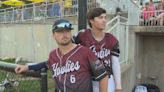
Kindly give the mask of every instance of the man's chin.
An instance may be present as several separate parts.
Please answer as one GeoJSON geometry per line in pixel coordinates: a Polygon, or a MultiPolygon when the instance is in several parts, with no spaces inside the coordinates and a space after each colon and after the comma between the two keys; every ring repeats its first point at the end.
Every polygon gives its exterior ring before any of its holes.
{"type": "Polygon", "coordinates": [[[66,42],[64,43],[60,43],[60,45],[65,46],[69,45],[70,43],[71,42],[66,42]]]}
{"type": "Polygon", "coordinates": [[[101,29],[98,29],[102,31],[106,29],[104,28],[100,28],[101,29]]]}

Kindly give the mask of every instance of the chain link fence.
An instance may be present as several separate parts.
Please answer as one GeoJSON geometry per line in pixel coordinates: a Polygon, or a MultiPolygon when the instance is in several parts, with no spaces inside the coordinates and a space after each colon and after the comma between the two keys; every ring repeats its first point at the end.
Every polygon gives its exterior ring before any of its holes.
{"type": "Polygon", "coordinates": [[[43,69],[40,71],[29,71],[25,73],[21,74],[15,74],[14,69],[16,65],[17,64],[13,64],[0,61],[0,92],[47,92],[47,71],[44,69],[43,69]]]}
{"type": "Polygon", "coordinates": [[[17,75],[14,73],[1,70],[0,71],[0,92],[41,92],[41,87],[40,82],[41,78],[32,77],[24,75],[17,75]]]}

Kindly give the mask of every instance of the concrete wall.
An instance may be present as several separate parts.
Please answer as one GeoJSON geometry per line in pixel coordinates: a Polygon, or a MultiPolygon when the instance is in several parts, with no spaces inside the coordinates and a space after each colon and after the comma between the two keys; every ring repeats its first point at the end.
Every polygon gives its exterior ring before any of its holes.
{"type": "Polygon", "coordinates": [[[137,40],[135,31],[138,31],[139,29],[139,28],[134,26],[134,27],[132,26],[130,27],[129,28],[129,47],[128,45],[129,49],[128,47],[129,55],[128,53],[129,58],[128,59],[128,63],[126,64],[122,64],[123,68],[122,69],[122,90],[123,88],[122,92],[132,92],[133,89],[136,84],[136,75],[137,77],[136,72],[136,48],[135,50],[136,46],[136,42],[137,40]]]}
{"type": "Polygon", "coordinates": [[[163,63],[164,57],[164,33],[163,31],[164,27],[146,27],[144,28],[136,26],[130,26],[129,29],[129,53],[128,64],[125,65],[122,69],[122,84],[123,88],[122,92],[131,92],[135,85],[142,83],[152,83],[152,82],[149,77],[153,75],[157,76],[157,84],[160,88],[161,92],[164,92],[164,87],[163,89],[164,81],[163,79],[164,75],[164,66],[163,68],[164,62],[163,63]]]}
{"type": "Polygon", "coordinates": [[[160,36],[158,35],[154,36],[154,35],[152,36],[148,35],[150,36],[145,35],[147,36],[140,36],[141,40],[140,38],[141,44],[140,43],[141,47],[140,49],[141,49],[139,54],[141,55],[140,60],[138,66],[139,69],[138,70],[141,75],[141,77],[140,82],[145,83],[154,83],[158,85],[160,87],[161,91],[162,92],[164,91],[163,84],[164,86],[164,79],[163,81],[164,75],[164,61],[163,63],[164,59],[164,36],[160,36]],[[154,76],[157,77],[157,81],[155,83],[155,81],[153,82],[150,78],[154,76]]]}
{"type": "Polygon", "coordinates": [[[136,66],[136,84],[139,83],[153,83],[157,84],[160,88],[161,92],[164,92],[164,87],[163,89],[164,81],[163,79],[164,75],[164,66],[163,68],[164,62],[163,63],[164,57],[164,33],[163,31],[164,27],[151,27],[149,28],[140,28],[140,32],[136,32],[136,66]],[[157,82],[153,82],[150,78],[151,77],[155,77],[153,76],[157,77],[157,82]]]}
{"type": "MultiPolygon", "coordinates": [[[[50,24],[1,24],[0,27],[0,56],[15,57],[21,57],[24,59],[31,61],[39,62],[42,61],[47,60],[49,53],[51,50],[57,47],[57,45],[55,41],[52,37],[52,33],[51,29],[52,25],[50,24]]],[[[76,31],[73,31],[73,33],[76,33],[77,29],[77,27],[75,24],[74,27],[76,31]]]]}

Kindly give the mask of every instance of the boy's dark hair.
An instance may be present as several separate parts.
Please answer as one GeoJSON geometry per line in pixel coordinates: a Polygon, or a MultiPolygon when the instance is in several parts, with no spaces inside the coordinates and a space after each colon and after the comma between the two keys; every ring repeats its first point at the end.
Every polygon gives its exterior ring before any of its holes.
{"type": "Polygon", "coordinates": [[[89,11],[87,15],[87,18],[89,26],[92,28],[92,26],[90,22],[90,20],[94,19],[96,17],[100,16],[101,14],[106,13],[106,10],[102,8],[94,8],[90,10],[89,11]]]}

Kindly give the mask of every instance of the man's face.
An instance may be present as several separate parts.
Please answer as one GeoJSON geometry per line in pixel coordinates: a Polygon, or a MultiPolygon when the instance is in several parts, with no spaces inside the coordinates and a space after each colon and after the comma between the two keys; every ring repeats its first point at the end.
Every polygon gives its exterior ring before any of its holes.
{"type": "Polygon", "coordinates": [[[53,38],[55,39],[59,46],[60,45],[65,46],[71,43],[71,39],[72,35],[71,34],[71,30],[69,30],[63,29],[65,30],[58,31],[53,33],[53,38]]]}
{"type": "Polygon", "coordinates": [[[93,18],[95,19],[90,20],[90,22],[92,26],[92,28],[94,28],[98,30],[104,30],[106,26],[107,18],[106,17],[106,13],[101,14],[100,16],[93,18]]]}

